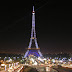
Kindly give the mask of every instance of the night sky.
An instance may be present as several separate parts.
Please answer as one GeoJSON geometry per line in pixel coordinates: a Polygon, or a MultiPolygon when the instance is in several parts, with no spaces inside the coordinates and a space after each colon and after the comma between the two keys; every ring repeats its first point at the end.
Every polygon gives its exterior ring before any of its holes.
{"type": "Polygon", "coordinates": [[[6,0],[6,2],[1,2],[0,9],[0,53],[24,53],[26,52],[26,48],[28,47],[30,39],[31,27],[32,21],[31,23],[32,19],[32,8],[33,4],[34,4],[36,13],[36,31],[38,43],[42,53],[61,53],[59,52],[68,53],[72,53],[72,28],[71,24],[72,24],[71,20],[70,16],[71,18],[70,11],[71,13],[70,9],[71,11],[69,4],[68,6],[68,2],[55,1],[43,0],[34,0],[34,1],[33,3],[33,0],[29,1],[28,0],[23,2],[18,1],[16,2],[9,2],[9,4],[6,0]]]}

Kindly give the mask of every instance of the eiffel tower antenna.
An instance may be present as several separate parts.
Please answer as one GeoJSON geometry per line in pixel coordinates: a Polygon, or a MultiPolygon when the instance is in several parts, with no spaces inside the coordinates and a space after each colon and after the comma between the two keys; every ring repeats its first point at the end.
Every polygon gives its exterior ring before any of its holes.
{"type": "Polygon", "coordinates": [[[42,57],[42,53],[40,52],[40,49],[37,42],[37,43],[36,32],[35,32],[35,10],[34,10],[34,6],[33,6],[33,11],[32,11],[32,30],[31,30],[31,38],[30,38],[30,42],[29,42],[28,50],[26,52],[24,56],[24,58],[28,57],[31,54],[31,55],[34,55],[38,57],[39,56],[42,57]],[[34,40],[36,48],[35,49],[33,48],[33,49],[31,48],[32,42],[34,40]],[[34,49],[34,50],[33,49],[34,49]]]}

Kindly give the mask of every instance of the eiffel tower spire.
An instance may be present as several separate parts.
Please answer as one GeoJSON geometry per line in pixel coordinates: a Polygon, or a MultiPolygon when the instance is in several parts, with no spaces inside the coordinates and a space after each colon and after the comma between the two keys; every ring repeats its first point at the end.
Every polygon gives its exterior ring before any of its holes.
{"type": "Polygon", "coordinates": [[[33,7],[33,13],[34,11],[34,5],[33,7]]]}
{"type": "Polygon", "coordinates": [[[39,49],[39,47],[37,42],[37,38],[36,38],[36,32],[35,32],[35,11],[34,11],[34,6],[33,6],[33,11],[32,11],[32,30],[31,30],[31,38],[30,38],[30,42],[29,43],[28,49],[27,52],[25,53],[24,59],[25,57],[27,57],[29,54],[34,54],[34,53],[37,53],[35,54],[36,56],[38,55],[38,56],[42,56],[42,55],[39,49]],[[35,51],[32,50],[31,45],[32,45],[32,41],[34,40],[36,48],[34,49],[35,51]],[[38,54],[36,55],[36,54],[38,54]],[[35,52],[36,51],[36,52],[35,52]]]}

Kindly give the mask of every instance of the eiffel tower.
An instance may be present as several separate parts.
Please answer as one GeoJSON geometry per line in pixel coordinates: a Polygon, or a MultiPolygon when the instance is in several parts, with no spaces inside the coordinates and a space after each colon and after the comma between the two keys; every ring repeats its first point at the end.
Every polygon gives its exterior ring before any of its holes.
{"type": "Polygon", "coordinates": [[[32,18],[32,25],[31,36],[28,48],[24,56],[24,58],[28,57],[29,55],[33,55],[37,57],[42,57],[42,52],[41,54],[40,49],[38,45],[36,36],[35,27],[35,14],[34,7],[33,5],[32,18]],[[32,46],[33,41],[35,44],[36,48],[31,48],[32,46]]]}

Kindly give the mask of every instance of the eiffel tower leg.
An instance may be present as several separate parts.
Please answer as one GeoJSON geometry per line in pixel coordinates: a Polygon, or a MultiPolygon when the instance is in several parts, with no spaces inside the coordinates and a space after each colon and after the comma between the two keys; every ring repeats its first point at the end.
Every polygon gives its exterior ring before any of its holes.
{"type": "Polygon", "coordinates": [[[42,56],[42,54],[39,49],[38,52],[40,56],[41,58],[42,56]]]}
{"type": "MultiPolygon", "coordinates": [[[[36,38],[35,41],[36,48],[38,48],[38,44],[36,38]]],[[[40,56],[41,58],[42,56],[42,54],[39,49],[38,52],[40,56]]]]}
{"type": "Polygon", "coordinates": [[[24,56],[24,58],[26,58],[29,52],[29,51],[28,49],[24,56]]]}
{"type": "MultiPolygon", "coordinates": [[[[26,58],[29,52],[29,51],[28,49],[24,56],[24,58],[26,58]]],[[[31,48],[32,40],[31,38],[30,41],[28,48],[31,48]]]]}
{"type": "Polygon", "coordinates": [[[30,41],[28,48],[31,48],[32,40],[31,38],[30,41]]]}
{"type": "Polygon", "coordinates": [[[34,38],[35,42],[36,48],[39,48],[37,42],[36,38],[35,40],[34,38]]]}

